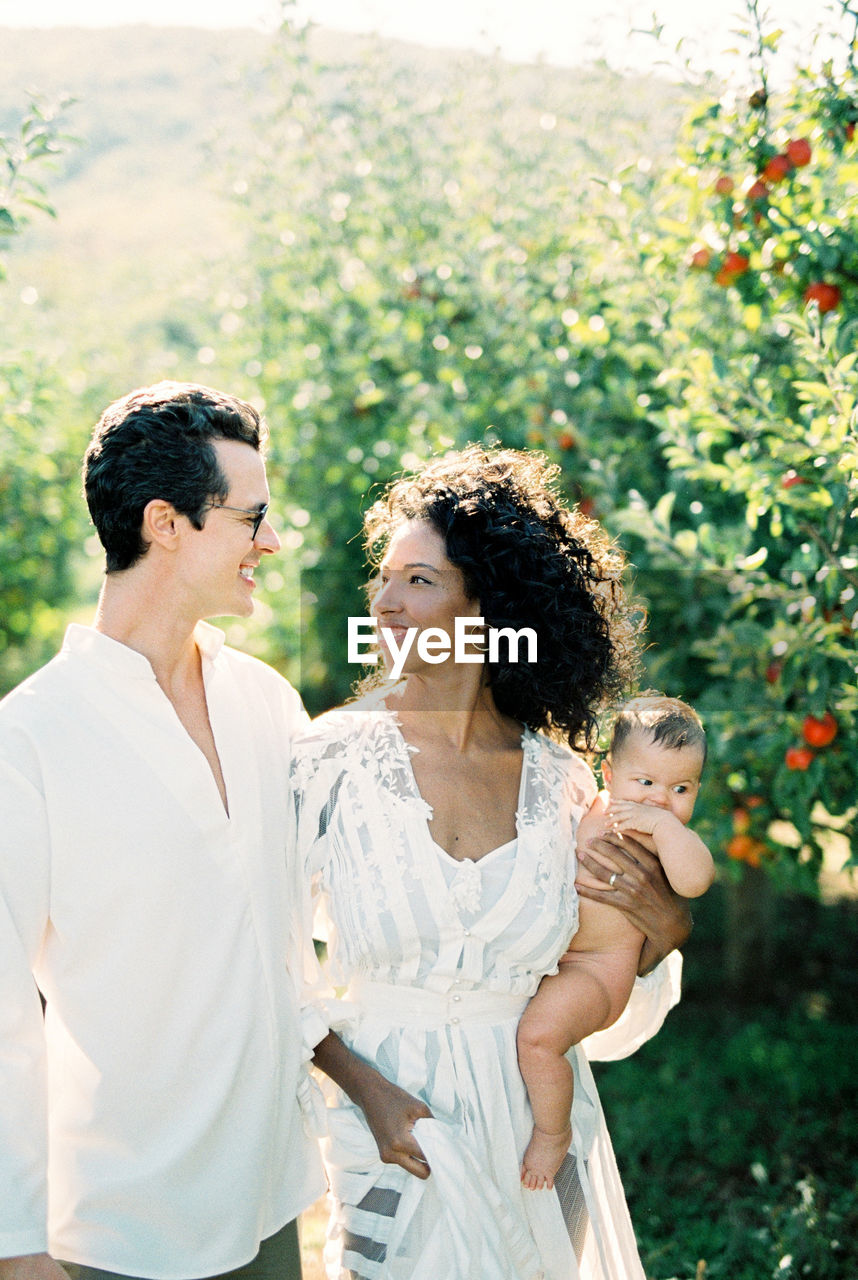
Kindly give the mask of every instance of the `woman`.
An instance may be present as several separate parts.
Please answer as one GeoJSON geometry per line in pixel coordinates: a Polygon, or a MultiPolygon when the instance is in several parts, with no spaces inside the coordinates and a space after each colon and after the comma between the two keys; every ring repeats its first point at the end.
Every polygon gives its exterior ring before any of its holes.
{"type": "MultiPolygon", "coordinates": [[[[543,974],[553,972],[586,910],[623,906],[650,936],[654,919],[684,941],[683,909],[665,908],[666,894],[645,887],[656,873],[641,846],[597,846],[607,864],[580,856],[604,884],[581,911],[576,886],[575,826],[597,793],[591,770],[571,748],[593,743],[599,710],[628,687],[635,665],[634,625],[620,582],[621,562],[593,523],[566,509],[550,491],[551,470],[539,456],[471,448],[429,463],[416,478],[395,483],[367,515],[367,541],[379,569],[371,600],[388,666],[405,651],[407,632],[455,635],[457,618],[479,635],[482,627],[536,631],[537,661],[512,661],[502,642],[490,663],[474,648],[439,663],[428,645],[411,643],[399,679],[316,721],[297,748],[294,776],[306,869],[321,891],[327,913],[331,978],[348,989],[330,1024],[339,1032],[318,1045],[315,1061],[338,1083],[329,1096],[327,1158],[334,1208],[326,1255],[329,1276],[387,1280],[632,1280],[643,1276],[609,1139],[585,1054],[576,1049],[572,1147],[550,1192],[523,1189],[518,1171],[532,1123],[516,1059],[516,1025],[543,974]]],[[[616,1057],[656,1030],[675,994],[661,967],[622,1017],[628,1024],[609,1054],[616,1057]]]]}

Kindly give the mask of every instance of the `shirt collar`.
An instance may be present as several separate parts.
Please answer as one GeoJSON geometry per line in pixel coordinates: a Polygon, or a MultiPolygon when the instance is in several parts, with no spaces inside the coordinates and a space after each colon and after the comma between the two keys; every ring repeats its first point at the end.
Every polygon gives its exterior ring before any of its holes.
{"type": "MultiPolygon", "coordinates": [[[[154,681],[155,676],[149,660],[139,652],[93,628],[79,624],[70,624],[67,628],[61,652],[89,658],[93,657],[113,671],[128,678],[135,678],[154,681]]],[[[221,630],[204,621],[196,623],[194,638],[203,659],[213,663],[223,647],[225,636],[221,630]]]]}
{"type": "Polygon", "coordinates": [[[197,646],[203,658],[214,661],[220,652],[225,642],[225,633],[220,629],[205,621],[200,620],[196,625],[194,635],[197,646]]]}

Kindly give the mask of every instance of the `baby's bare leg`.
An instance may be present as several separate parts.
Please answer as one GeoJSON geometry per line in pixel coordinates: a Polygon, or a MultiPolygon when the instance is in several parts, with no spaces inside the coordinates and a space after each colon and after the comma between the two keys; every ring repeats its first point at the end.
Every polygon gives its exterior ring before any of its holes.
{"type": "Polygon", "coordinates": [[[530,1189],[552,1188],[554,1177],[569,1149],[571,1138],[570,1120],[573,1097],[573,1072],[564,1055],[576,1040],[574,1026],[574,1002],[566,991],[566,978],[570,971],[562,964],[558,973],[543,979],[537,993],[527,1006],[519,1024],[517,1042],[520,1069],[527,1088],[534,1119],[534,1129],[523,1159],[521,1174],[523,1184],[530,1189]]]}

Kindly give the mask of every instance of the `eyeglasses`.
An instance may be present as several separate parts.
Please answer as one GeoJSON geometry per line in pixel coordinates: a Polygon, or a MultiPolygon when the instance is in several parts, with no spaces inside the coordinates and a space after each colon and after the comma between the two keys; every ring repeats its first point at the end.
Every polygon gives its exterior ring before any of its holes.
{"type": "Polygon", "coordinates": [[[260,507],[251,509],[241,508],[224,504],[208,503],[205,509],[222,509],[240,513],[253,517],[253,522],[251,528],[251,532],[252,540],[256,538],[261,524],[265,518],[270,504],[266,503],[260,507]]]}

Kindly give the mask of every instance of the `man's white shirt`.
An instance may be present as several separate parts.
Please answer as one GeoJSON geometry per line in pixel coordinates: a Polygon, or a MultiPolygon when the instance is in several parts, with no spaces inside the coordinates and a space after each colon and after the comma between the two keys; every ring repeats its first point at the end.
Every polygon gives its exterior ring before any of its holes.
{"type": "Polygon", "coordinates": [[[209,764],[179,720],[145,657],[89,628],[71,626],[59,655],[0,705],[0,1258],[49,1250],[54,1257],[162,1280],[218,1274],[253,1258],[260,1242],[309,1205],[323,1190],[315,1143],[305,1134],[296,1098],[308,1046],[302,1048],[296,983],[300,909],[287,772],[291,738],[307,721],[297,692],[266,665],[226,647],[220,631],[201,623],[197,630],[209,714],[227,791],[228,816],[209,764]],[[35,983],[48,1001],[44,1021],[35,983]]]}

